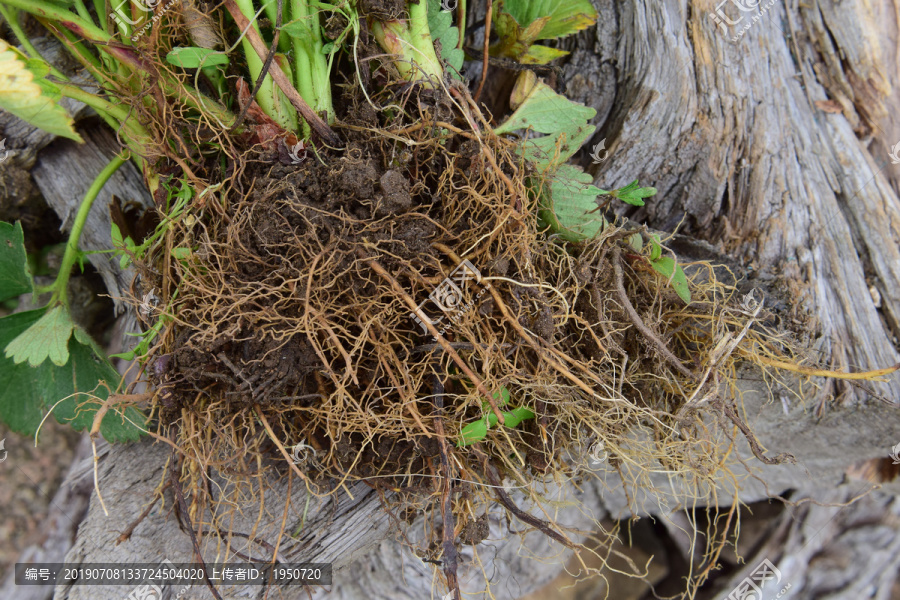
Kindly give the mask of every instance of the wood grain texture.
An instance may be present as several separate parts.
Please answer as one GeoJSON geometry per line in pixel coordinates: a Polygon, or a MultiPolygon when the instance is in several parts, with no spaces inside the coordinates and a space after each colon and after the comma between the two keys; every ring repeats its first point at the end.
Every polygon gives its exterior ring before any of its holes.
{"type": "MultiPolygon", "coordinates": [[[[897,166],[891,165],[884,140],[900,140],[900,124],[890,108],[897,99],[896,3],[803,3],[778,1],[734,43],[708,16],[720,4],[711,0],[684,2],[597,2],[602,26],[571,41],[572,59],[564,68],[568,96],[599,109],[594,144],[605,138],[610,157],[599,165],[589,165],[599,186],[608,190],[636,178],[660,191],[642,210],[622,209],[624,214],[664,231],[676,229],[713,243],[751,269],[777,275],[797,300],[797,315],[822,361],[837,368],[867,370],[896,364],[900,314],[900,208],[897,192],[897,166]],[[816,103],[837,98],[848,107],[838,114],[822,111],[816,103]],[[882,297],[877,307],[870,286],[882,297]],[[619,25],[613,36],[608,29],[611,23],[619,25]]],[[[900,378],[872,386],[877,393],[894,402],[900,401],[900,378]]],[[[866,396],[856,389],[826,382],[821,393],[842,393],[847,402],[866,396]]],[[[722,8],[733,22],[741,15],[731,2],[722,8]]],[[[747,15],[737,27],[751,22],[747,15]]]]}

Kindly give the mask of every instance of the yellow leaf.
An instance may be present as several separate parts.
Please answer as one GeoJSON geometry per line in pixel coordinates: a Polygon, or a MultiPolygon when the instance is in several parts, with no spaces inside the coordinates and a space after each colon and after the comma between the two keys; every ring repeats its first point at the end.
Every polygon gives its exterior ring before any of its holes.
{"type": "Polygon", "coordinates": [[[41,88],[34,80],[34,74],[28,69],[16,50],[0,38],[0,108],[41,129],[53,134],[69,138],[81,142],[83,141],[73,127],[73,120],[69,115],[54,99],[43,94],[41,88]]]}

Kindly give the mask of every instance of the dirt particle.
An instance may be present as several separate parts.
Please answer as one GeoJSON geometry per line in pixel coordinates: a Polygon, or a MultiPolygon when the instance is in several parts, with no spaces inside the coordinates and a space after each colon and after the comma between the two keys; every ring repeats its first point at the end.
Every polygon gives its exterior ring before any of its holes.
{"type": "Polygon", "coordinates": [[[468,520],[460,532],[460,539],[463,544],[472,545],[477,545],[489,537],[489,526],[486,512],[474,520],[468,520]]]}
{"type": "Polygon", "coordinates": [[[405,211],[412,207],[412,198],[410,194],[410,186],[409,182],[402,174],[395,170],[390,170],[383,174],[380,180],[381,189],[384,193],[383,201],[376,211],[376,216],[385,216],[405,211]]]}

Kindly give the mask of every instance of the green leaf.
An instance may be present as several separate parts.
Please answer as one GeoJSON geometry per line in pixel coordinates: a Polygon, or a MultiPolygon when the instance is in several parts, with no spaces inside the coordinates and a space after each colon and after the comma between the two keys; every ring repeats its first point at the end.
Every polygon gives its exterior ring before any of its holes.
{"type": "Polygon", "coordinates": [[[453,26],[453,17],[450,12],[442,11],[440,0],[428,0],[427,7],[428,24],[433,42],[440,42],[440,59],[449,67],[448,71],[453,78],[461,80],[461,71],[465,56],[463,51],[457,47],[459,42],[459,29],[453,26]]]}
{"type": "Polygon", "coordinates": [[[45,79],[35,79],[34,73],[26,65],[25,59],[21,59],[19,53],[5,41],[0,38],[0,108],[33,125],[50,133],[82,142],[82,139],[74,129],[73,120],[63,108],[57,104],[54,98],[45,94],[42,88],[51,89],[56,87],[45,79]]]}
{"type": "MultiPolygon", "coordinates": [[[[108,391],[97,383],[102,379],[115,389],[120,377],[110,364],[96,355],[93,341],[86,344],[79,340],[90,340],[84,332],[75,328],[75,338],[70,341],[70,362],[61,367],[45,361],[38,368],[15,363],[0,352],[0,419],[13,430],[24,435],[34,436],[45,411],[59,402],[53,412],[58,422],[69,423],[78,430],[89,428],[100,402],[89,397],[88,392],[105,401],[108,391]],[[77,392],[83,392],[70,398],[62,400],[77,392]]],[[[32,327],[46,314],[45,308],[14,314],[0,319],[0,348],[5,347],[13,340],[32,327]]],[[[101,424],[101,434],[110,442],[138,440],[141,434],[140,430],[123,419],[121,413],[111,408],[101,424]]],[[[145,424],[146,417],[132,406],[124,413],[137,424],[145,424]]]]}
{"type": "Polygon", "coordinates": [[[643,199],[655,195],[658,191],[653,187],[639,187],[638,179],[623,187],[608,193],[622,201],[635,206],[644,206],[643,199]]]}
{"type": "Polygon", "coordinates": [[[5,357],[13,359],[15,364],[21,364],[27,360],[29,365],[34,367],[39,365],[49,358],[52,363],[58,366],[64,366],[69,360],[68,342],[74,328],[74,324],[67,310],[62,306],[57,306],[43,314],[39,320],[5,346],[5,357]]]}
{"type": "Polygon", "coordinates": [[[650,262],[652,268],[667,279],[676,293],[684,302],[689,304],[691,301],[691,295],[686,275],[680,266],[676,264],[674,259],[669,256],[664,256],[650,262]]]}
{"type": "Polygon", "coordinates": [[[27,268],[27,255],[24,245],[24,235],[20,222],[14,225],[4,222],[0,222],[0,302],[26,293],[33,292],[33,283],[27,268]]]}
{"type": "MultiPolygon", "coordinates": [[[[17,365],[0,352],[0,419],[12,430],[25,435],[33,435],[43,417],[41,396],[38,391],[38,382],[39,370],[25,365],[17,365]]],[[[45,312],[44,309],[40,309],[13,314],[0,319],[0,348],[4,348],[14,339],[38,321],[45,312]]]]}
{"type": "Polygon", "coordinates": [[[295,38],[309,40],[312,36],[312,31],[310,27],[311,21],[309,17],[304,17],[282,24],[281,32],[295,38]]]}
{"type": "Polygon", "coordinates": [[[167,54],[166,59],[170,64],[180,67],[192,69],[201,67],[208,67],[220,65],[227,65],[229,62],[228,56],[220,51],[197,47],[178,47],[173,49],[167,54]]]}
{"type": "Polygon", "coordinates": [[[528,53],[530,47],[536,42],[541,31],[549,21],[549,17],[540,18],[529,23],[527,27],[523,27],[513,16],[504,11],[504,5],[502,1],[494,4],[493,15],[494,30],[500,40],[490,48],[491,55],[513,59],[523,62],[522,57],[528,53]]]}
{"type": "Polygon", "coordinates": [[[547,135],[526,140],[523,144],[523,156],[540,168],[544,169],[562,164],[574,154],[595,131],[595,127],[587,122],[596,115],[595,109],[575,103],[559,94],[528,72],[526,76],[519,79],[514,90],[511,102],[516,106],[514,113],[494,131],[499,135],[505,134],[524,129],[547,135]]]}
{"type": "Polygon", "coordinates": [[[458,443],[459,446],[465,446],[482,440],[486,437],[488,426],[486,417],[477,421],[476,421],[465,426],[461,431],[458,443]]]}
{"type": "MultiPolygon", "coordinates": [[[[456,442],[460,448],[482,440],[486,437],[488,429],[497,425],[499,420],[487,401],[483,401],[483,410],[487,412],[484,417],[463,427],[460,433],[460,439],[456,442]]],[[[511,410],[502,412],[506,427],[514,428],[524,420],[534,418],[535,414],[529,409],[525,407],[518,407],[511,410]]],[[[507,388],[503,387],[492,395],[499,406],[506,406],[510,400],[510,394],[507,388]]]]}
{"type": "MultiPolygon", "coordinates": [[[[86,344],[79,341],[90,337],[76,328],[76,336],[71,342],[71,361],[63,368],[53,368],[46,364],[39,379],[39,389],[45,404],[49,407],[54,403],[73,394],[54,409],[53,414],[59,423],[67,423],[77,431],[91,429],[96,412],[110,392],[98,382],[103,381],[114,391],[120,379],[118,372],[107,361],[96,354],[97,349],[93,342],[86,344]]],[[[110,410],[101,423],[100,431],[104,438],[111,442],[135,441],[141,437],[141,430],[124,418],[121,412],[110,410]]],[[[146,420],[145,416],[134,407],[129,407],[124,414],[136,424],[143,426],[146,420]]]]}
{"type": "Polygon", "coordinates": [[[589,0],[505,0],[504,4],[507,12],[520,24],[525,27],[541,18],[548,17],[548,20],[541,29],[538,39],[552,39],[569,35],[593,25],[597,21],[598,14],[589,0]]]}
{"type": "Polygon", "coordinates": [[[653,262],[659,260],[662,254],[662,248],[659,241],[659,236],[653,235],[651,238],[651,248],[650,261],[653,262]]]}
{"type": "Polygon", "coordinates": [[[547,183],[541,188],[539,216],[552,232],[568,241],[577,242],[594,237],[608,224],[601,214],[592,213],[598,208],[596,199],[602,190],[592,185],[592,177],[574,165],[564,164],[559,166],[547,183]]]}

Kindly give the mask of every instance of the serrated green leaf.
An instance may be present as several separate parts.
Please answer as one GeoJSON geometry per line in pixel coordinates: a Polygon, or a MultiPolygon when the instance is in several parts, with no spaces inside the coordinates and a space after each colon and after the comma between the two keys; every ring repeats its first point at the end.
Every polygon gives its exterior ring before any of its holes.
{"type": "Polygon", "coordinates": [[[221,52],[210,49],[195,47],[177,47],[168,52],[166,59],[170,64],[183,68],[187,68],[191,69],[203,67],[208,67],[220,65],[227,65],[229,62],[228,56],[221,52]]]}
{"type": "Polygon", "coordinates": [[[33,72],[27,68],[25,60],[20,59],[19,53],[6,42],[0,38],[0,107],[23,120],[50,133],[82,142],[82,139],[74,129],[73,120],[68,114],[54,99],[43,92],[42,86],[53,86],[46,79],[36,80],[33,72]]]}
{"type": "Polygon", "coordinates": [[[64,366],[69,361],[69,352],[68,347],[74,324],[67,310],[62,306],[57,306],[47,312],[34,324],[6,345],[4,353],[7,358],[12,358],[15,364],[20,364],[26,361],[34,367],[39,365],[49,358],[52,363],[58,366],[64,366]]]}
{"type": "Polygon", "coordinates": [[[549,17],[547,22],[542,26],[538,39],[552,39],[569,35],[593,25],[597,21],[598,14],[589,0],[504,0],[505,10],[520,24],[524,27],[543,17],[549,17]]]}
{"type": "Polygon", "coordinates": [[[563,164],[558,167],[556,171],[542,187],[540,202],[539,216],[553,233],[568,241],[576,242],[591,238],[598,234],[608,223],[603,216],[595,212],[598,207],[596,200],[601,190],[592,185],[592,177],[575,165],[563,164]]]}
{"type": "Polygon", "coordinates": [[[27,267],[27,255],[24,245],[24,234],[20,223],[12,224],[0,221],[0,302],[33,291],[33,283],[27,267]]]}
{"type": "Polygon", "coordinates": [[[440,0],[428,0],[427,7],[428,24],[433,41],[440,43],[440,59],[449,67],[448,71],[453,78],[461,80],[461,71],[465,56],[463,51],[457,47],[459,43],[459,29],[453,25],[453,17],[450,12],[442,11],[440,0]]]}
{"type": "Polygon", "coordinates": [[[574,154],[595,131],[595,127],[587,122],[597,114],[594,109],[574,102],[555,92],[548,86],[542,82],[534,80],[532,76],[521,77],[514,92],[514,103],[518,104],[513,114],[494,131],[499,135],[505,134],[524,129],[547,135],[526,140],[522,147],[523,156],[540,168],[544,169],[562,164],[574,154]]]}
{"type": "MultiPolygon", "coordinates": [[[[25,435],[33,435],[38,427],[43,416],[41,396],[38,392],[38,382],[39,370],[25,365],[17,365],[0,351],[0,419],[12,430],[25,435]]],[[[4,348],[14,339],[38,321],[46,312],[42,309],[12,314],[0,319],[0,348],[4,348]]]]}
{"type": "Polygon", "coordinates": [[[691,296],[689,286],[685,273],[680,266],[676,264],[674,259],[669,256],[662,256],[656,260],[652,260],[650,263],[653,269],[668,280],[671,286],[679,297],[686,303],[690,304],[691,296]]]}
{"type": "MultiPolygon", "coordinates": [[[[53,414],[60,423],[68,424],[77,431],[90,429],[97,411],[110,392],[98,382],[103,381],[114,391],[119,381],[119,374],[107,361],[96,354],[97,347],[91,342],[83,345],[77,338],[85,339],[83,332],[70,342],[71,362],[64,368],[56,368],[46,365],[39,379],[40,391],[45,402],[49,406],[64,398],[54,409],[53,414]]],[[[123,417],[122,413],[110,410],[102,421],[100,431],[104,438],[111,442],[135,441],[140,438],[142,431],[123,417]]],[[[144,426],[146,417],[134,407],[129,407],[124,414],[135,423],[144,426]]]]}
{"type": "MultiPolygon", "coordinates": [[[[102,400],[106,399],[108,392],[102,387],[97,387],[100,380],[104,380],[114,389],[120,377],[110,364],[94,354],[95,343],[84,344],[79,340],[90,339],[76,327],[75,339],[70,340],[70,361],[61,367],[45,362],[36,367],[15,363],[0,352],[0,419],[13,430],[24,435],[34,436],[45,411],[58,403],[53,414],[61,424],[68,422],[78,430],[90,428],[99,403],[85,394],[90,392],[102,400]],[[85,393],[62,400],[77,392],[85,393]],[[84,404],[79,411],[78,404],[84,404]]],[[[39,321],[46,313],[45,308],[14,314],[0,319],[0,348],[4,347],[39,321]]],[[[140,430],[123,419],[121,414],[112,409],[107,414],[101,424],[101,434],[110,442],[138,440],[141,434],[140,430]]],[[[147,418],[135,408],[131,407],[124,413],[137,424],[144,424],[147,418]]]]}

